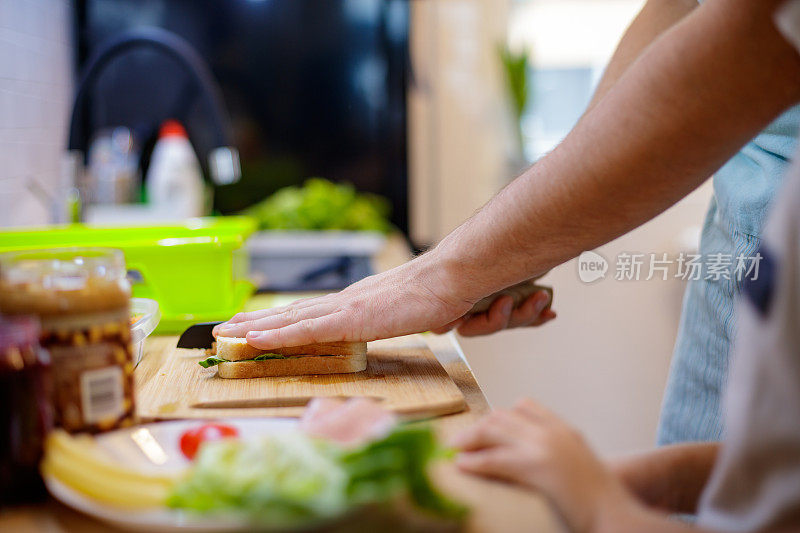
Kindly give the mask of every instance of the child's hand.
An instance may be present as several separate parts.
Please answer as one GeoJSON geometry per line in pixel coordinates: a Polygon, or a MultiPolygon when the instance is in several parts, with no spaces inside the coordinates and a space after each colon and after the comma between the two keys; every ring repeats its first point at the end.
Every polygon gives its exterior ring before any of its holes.
{"type": "Polygon", "coordinates": [[[300,421],[300,428],[308,435],[325,438],[347,446],[356,446],[377,438],[381,438],[391,431],[397,423],[397,417],[374,401],[366,398],[353,398],[346,401],[342,399],[318,397],[313,399],[308,404],[300,421]]]}
{"type": "Polygon", "coordinates": [[[522,400],[511,410],[497,410],[474,426],[457,435],[452,443],[462,451],[457,460],[458,467],[467,472],[512,482],[540,490],[553,502],[573,531],[586,532],[602,529],[599,524],[613,522],[609,515],[615,515],[620,508],[632,504],[633,500],[614,476],[593,453],[580,435],[553,414],[531,400],[522,400]]]}

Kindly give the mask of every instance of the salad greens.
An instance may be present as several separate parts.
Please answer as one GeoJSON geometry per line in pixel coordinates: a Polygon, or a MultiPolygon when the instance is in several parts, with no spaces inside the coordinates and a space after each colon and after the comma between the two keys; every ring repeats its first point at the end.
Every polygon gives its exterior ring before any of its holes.
{"type": "Polygon", "coordinates": [[[343,449],[327,441],[312,438],[296,432],[272,435],[255,441],[229,440],[210,442],[203,445],[187,477],[175,486],[167,503],[172,507],[201,512],[241,512],[270,527],[297,527],[335,518],[366,505],[387,505],[402,501],[409,503],[418,510],[439,519],[459,520],[465,516],[466,508],[442,495],[432,484],[426,471],[431,460],[442,454],[431,428],[422,426],[400,426],[387,436],[354,449],[343,449]]]}
{"type": "Polygon", "coordinates": [[[246,209],[243,214],[253,217],[258,221],[260,229],[271,230],[341,230],[390,232],[392,227],[388,219],[391,210],[389,202],[383,197],[366,193],[359,193],[352,185],[336,183],[320,178],[309,178],[302,187],[292,186],[280,189],[264,200],[246,209]]]}
{"type": "Polygon", "coordinates": [[[444,518],[456,519],[463,517],[466,511],[464,507],[441,494],[432,484],[426,470],[430,460],[446,456],[448,452],[440,447],[432,430],[425,426],[400,426],[383,439],[373,441],[356,450],[344,454],[341,459],[349,479],[347,490],[349,500],[358,504],[387,502],[398,494],[405,494],[415,506],[432,514],[444,518]]]}
{"type": "MultiPolygon", "coordinates": [[[[205,369],[223,362],[232,362],[216,355],[213,355],[202,361],[197,363],[205,369]]],[[[273,359],[283,359],[287,358],[283,355],[275,353],[264,353],[250,359],[240,360],[243,361],[263,361],[273,359]]]]}
{"type": "Polygon", "coordinates": [[[187,477],[173,488],[167,502],[170,507],[202,512],[242,512],[254,519],[279,528],[339,515],[347,506],[345,489],[347,482],[346,472],[338,465],[334,454],[326,443],[309,439],[298,433],[286,433],[250,441],[227,439],[203,444],[187,477]]]}

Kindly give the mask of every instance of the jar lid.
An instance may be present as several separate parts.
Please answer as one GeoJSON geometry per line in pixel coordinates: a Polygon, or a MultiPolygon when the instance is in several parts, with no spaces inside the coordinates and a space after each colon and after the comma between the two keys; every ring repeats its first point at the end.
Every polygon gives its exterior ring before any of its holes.
{"type": "Polygon", "coordinates": [[[125,279],[126,273],[124,256],[121,250],[109,248],[61,248],[59,249],[30,250],[0,253],[0,279],[7,284],[35,284],[54,290],[78,290],[84,287],[89,279],[101,279],[114,280],[125,279]]]}
{"type": "Polygon", "coordinates": [[[0,312],[9,315],[37,315],[41,318],[74,314],[100,312],[127,307],[131,290],[126,275],[124,256],[120,250],[104,248],[64,248],[47,250],[29,250],[0,254],[0,312]]]}

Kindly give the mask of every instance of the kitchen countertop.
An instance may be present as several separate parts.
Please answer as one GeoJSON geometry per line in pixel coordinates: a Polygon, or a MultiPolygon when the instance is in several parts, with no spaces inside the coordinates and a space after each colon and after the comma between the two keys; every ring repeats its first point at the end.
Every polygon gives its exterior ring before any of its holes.
{"type": "MultiPolygon", "coordinates": [[[[554,532],[564,530],[544,499],[534,493],[501,483],[484,480],[462,474],[451,464],[442,464],[435,468],[434,475],[438,485],[455,498],[467,504],[472,510],[467,527],[468,531],[484,532],[489,531],[508,532],[521,531],[554,532]]],[[[445,439],[459,430],[470,425],[490,411],[489,405],[465,359],[455,336],[451,334],[440,336],[426,334],[423,338],[465,397],[468,406],[463,412],[434,419],[432,423],[441,437],[445,439]]],[[[74,511],[51,499],[45,503],[0,510],[0,531],[44,531],[51,532],[84,531],[109,531],[109,526],[74,511]]],[[[400,237],[391,237],[384,251],[375,260],[377,270],[385,270],[410,258],[406,243],[400,237]]],[[[163,337],[153,345],[163,344],[163,337]]]]}

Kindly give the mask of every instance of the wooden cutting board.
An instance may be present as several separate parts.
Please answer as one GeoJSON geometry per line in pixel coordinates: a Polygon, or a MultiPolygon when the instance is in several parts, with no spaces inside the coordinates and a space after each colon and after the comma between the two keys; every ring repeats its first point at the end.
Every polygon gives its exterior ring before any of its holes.
{"type": "Polygon", "coordinates": [[[203,350],[176,349],[177,337],[149,338],[144,357],[135,370],[137,412],[144,421],[160,419],[281,416],[300,416],[309,399],[318,396],[351,397],[369,397],[378,400],[388,409],[413,419],[456,413],[465,409],[465,401],[461,392],[428,348],[421,336],[410,336],[368,343],[368,368],[360,373],[247,379],[222,379],[217,376],[215,367],[204,369],[196,363],[206,357],[203,350]]]}

